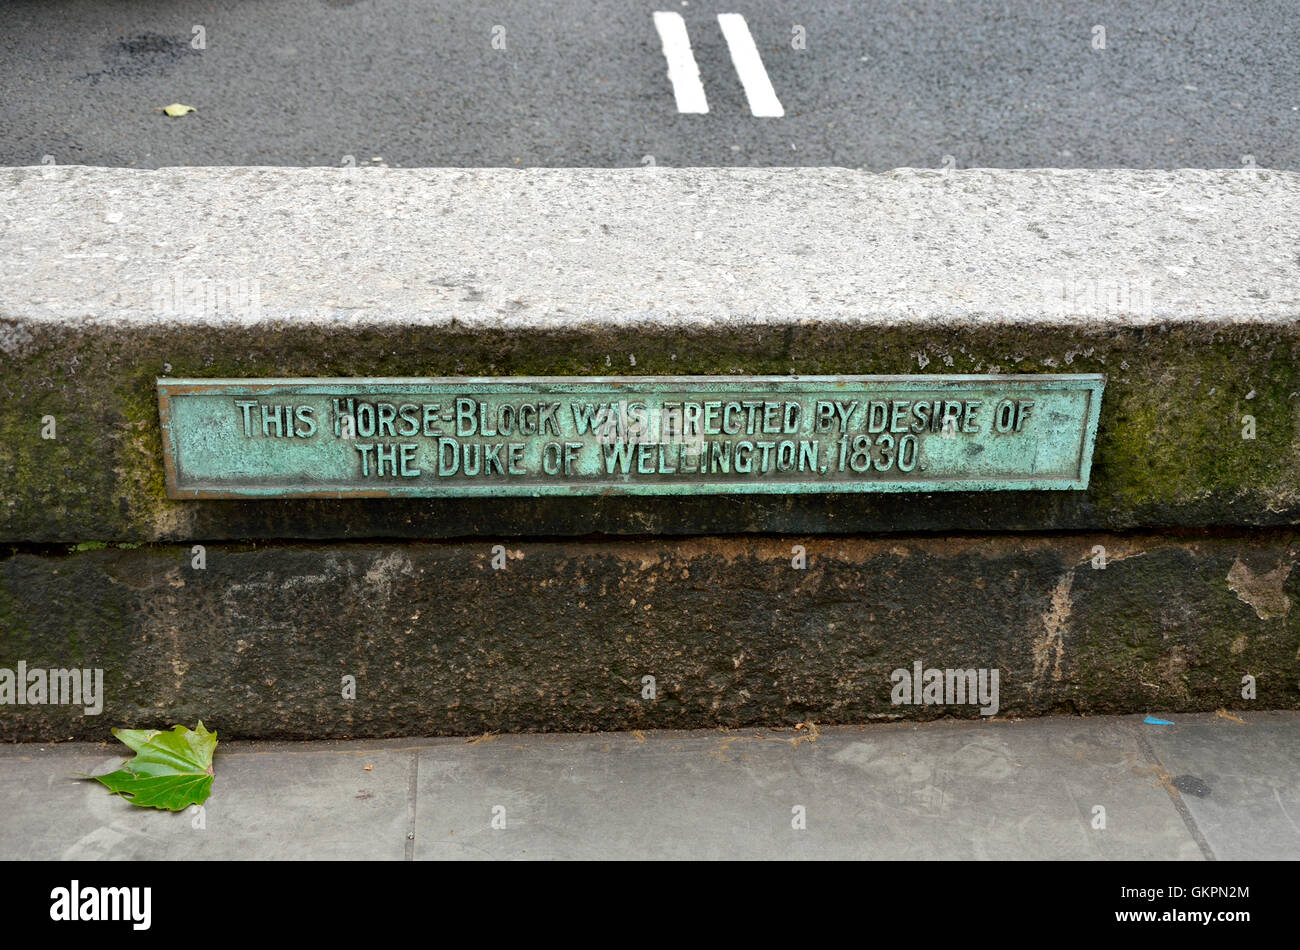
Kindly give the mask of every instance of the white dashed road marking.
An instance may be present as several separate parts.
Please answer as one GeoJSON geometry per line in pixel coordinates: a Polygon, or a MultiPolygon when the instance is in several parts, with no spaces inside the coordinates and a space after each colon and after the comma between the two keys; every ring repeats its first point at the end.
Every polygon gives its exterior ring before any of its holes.
{"type": "Polygon", "coordinates": [[[744,17],[739,13],[718,14],[718,20],[731,54],[733,62],[745,91],[751,111],[755,117],[783,117],[785,113],[771,83],[744,17]]]}
{"type": "Polygon", "coordinates": [[[668,64],[668,76],[672,84],[678,112],[703,114],[709,111],[706,97],[700,78],[699,69],[693,54],[683,18],[677,12],[655,12],[652,17],[662,42],[664,54],[668,64]]]}
{"type": "MultiPolygon", "coordinates": [[[[681,15],[675,12],[653,12],[653,20],[660,37],[677,106],[679,113],[705,114],[709,110],[697,63],[692,52],[685,23],[681,15]]],[[[718,20],[753,115],[757,117],[783,117],[785,113],[772,85],[744,17],[738,13],[718,14],[718,20]]]]}

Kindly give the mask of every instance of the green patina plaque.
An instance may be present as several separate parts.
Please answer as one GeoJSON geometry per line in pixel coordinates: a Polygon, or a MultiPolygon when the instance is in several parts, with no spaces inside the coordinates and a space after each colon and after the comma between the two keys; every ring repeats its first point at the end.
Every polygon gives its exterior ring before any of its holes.
{"type": "Polygon", "coordinates": [[[889,491],[1086,489],[1105,378],[1097,375],[927,375],[923,376],[749,377],[571,377],[312,379],[157,379],[168,494],[173,498],[395,497],[523,495],[802,493],[889,491]]]}

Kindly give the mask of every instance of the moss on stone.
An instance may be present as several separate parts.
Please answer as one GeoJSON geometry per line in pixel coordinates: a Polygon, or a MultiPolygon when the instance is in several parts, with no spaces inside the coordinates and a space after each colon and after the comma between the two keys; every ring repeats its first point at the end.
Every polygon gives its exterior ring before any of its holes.
{"type": "MultiPolygon", "coordinates": [[[[565,523],[581,523],[585,531],[672,530],[675,513],[697,514],[671,499],[469,503],[450,506],[429,501],[288,503],[171,502],[165,496],[155,385],[156,376],[227,377],[324,376],[870,374],[1101,372],[1108,377],[1090,487],[1087,493],[1018,493],[1000,498],[916,498],[892,509],[878,497],[743,498],[729,507],[736,530],[882,530],[1106,528],[1211,524],[1289,524],[1300,518],[1300,329],[1182,325],[1102,331],[998,325],[900,326],[868,331],[812,324],[774,327],[740,324],[725,328],[513,332],[404,327],[392,329],[154,327],[128,331],[43,327],[21,352],[0,358],[11,395],[0,418],[0,469],[8,489],[0,506],[0,537],[30,541],[160,541],[194,537],[278,536],[288,522],[348,536],[430,533],[509,532],[519,523],[538,533],[567,533],[565,523]],[[39,440],[39,419],[48,412],[59,420],[59,441],[39,440]],[[1256,418],[1256,439],[1241,439],[1242,415],[1256,418]]],[[[718,531],[719,525],[679,523],[676,531],[718,531]]]]}

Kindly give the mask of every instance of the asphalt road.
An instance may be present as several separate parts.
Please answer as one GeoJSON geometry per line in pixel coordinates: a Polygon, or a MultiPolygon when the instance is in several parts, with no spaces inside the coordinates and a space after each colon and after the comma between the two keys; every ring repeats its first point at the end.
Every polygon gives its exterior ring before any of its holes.
{"type": "Polygon", "coordinates": [[[339,165],[348,160],[414,166],[828,165],[882,169],[901,166],[954,167],[1239,167],[1248,154],[1259,167],[1300,169],[1300,4],[1293,2],[954,2],[931,0],[783,4],[762,0],[645,0],[477,3],[428,0],[330,0],[101,2],[11,2],[0,9],[0,163],[71,163],[149,167],[172,165],[339,165]],[[785,116],[753,116],[716,16],[728,11],[743,14],[785,116]],[[708,99],[708,114],[679,114],[653,12],[681,14],[708,99]],[[194,106],[193,114],[170,119],[157,109],[174,102],[194,106]],[[205,49],[193,49],[194,26],[202,26],[205,49]],[[1096,26],[1105,27],[1105,49],[1095,49],[1096,26]],[[795,26],[803,27],[804,49],[795,49],[795,26]]]}

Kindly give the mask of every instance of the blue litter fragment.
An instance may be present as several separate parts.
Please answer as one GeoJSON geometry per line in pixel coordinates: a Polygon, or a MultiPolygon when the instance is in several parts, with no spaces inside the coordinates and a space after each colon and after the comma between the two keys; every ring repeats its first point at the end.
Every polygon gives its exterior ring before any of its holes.
{"type": "Polygon", "coordinates": [[[1145,724],[1154,725],[1174,725],[1172,721],[1156,718],[1151,716],[1147,716],[1144,721],[1145,724]]]}

